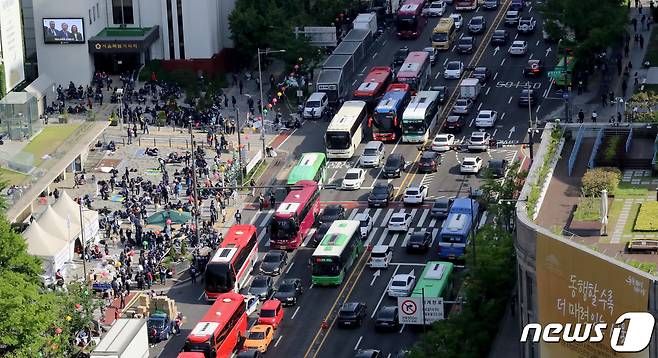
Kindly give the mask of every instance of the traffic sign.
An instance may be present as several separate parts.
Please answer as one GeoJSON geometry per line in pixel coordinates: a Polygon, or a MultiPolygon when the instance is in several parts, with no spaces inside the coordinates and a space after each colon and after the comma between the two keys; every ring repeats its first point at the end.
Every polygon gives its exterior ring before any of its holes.
{"type": "Polygon", "coordinates": [[[424,306],[421,297],[398,297],[399,324],[422,325],[423,323],[423,315],[426,326],[436,321],[444,319],[444,313],[443,298],[437,298],[425,297],[424,306]],[[424,309],[424,316],[423,313],[423,307],[424,309]]]}

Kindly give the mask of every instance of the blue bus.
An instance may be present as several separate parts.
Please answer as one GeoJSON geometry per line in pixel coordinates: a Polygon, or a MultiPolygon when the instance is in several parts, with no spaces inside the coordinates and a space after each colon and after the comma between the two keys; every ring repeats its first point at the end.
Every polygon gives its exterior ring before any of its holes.
{"type": "Polygon", "coordinates": [[[373,140],[384,141],[393,141],[399,138],[402,131],[402,115],[411,98],[411,92],[410,85],[405,83],[396,83],[390,85],[381,99],[375,108],[373,113],[368,122],[368,126],[372,128],[372,132],[373,140]]]}
{"type": "Polygon", "coordinates": [[[472,225],[476,224],[479,205],[476,200],[468,198],[456,198],[453,203],[439,235],[439,258],[444,259],[463,259],[467,247],[471,239],[471,233],[472,225]]]}

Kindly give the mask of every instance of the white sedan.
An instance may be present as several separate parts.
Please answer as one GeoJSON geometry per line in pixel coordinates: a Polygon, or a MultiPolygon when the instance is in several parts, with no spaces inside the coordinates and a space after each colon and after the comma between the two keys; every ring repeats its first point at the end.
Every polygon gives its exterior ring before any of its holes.
{"type": "Polygon", "coordinates": [[[518,56],[524,55],[527,53],[528,45],[527,41],[519,40],[513,42],[509,48],[508,53],[511,55],[520,55],[518,56]]]}
{"type": "Polygon", "coordinates": [[[405,232],[408,231],[411,224],[411,219],[412,219],[411,215],[403,212],[394,213],[389,220],[388,227],[389,231],[401,231],[405,232]]]}
{"type": "Polygon", "coordinates": [[[455,136],[452,134],[437,134],[433,140],[430,148],[434,151],[442,152],[449,151],[455,144],[455,136]]]}
{"type": "Polygon", "coordinates": [[[416,279],[413,271],[408,274],[398,274],[393,277],[390,282],[387,291],[388,297],[408,297],[412,293],[415,283],[416,279]]]}
{"type": "Polygon", "coordinates": [[[463,22],[463,18],[461,14],[452,13],[449,17],[453,19],[455,26],[455,27],[458,31],[462,26],[463,22]]]}
{"type": "Polygon", "coordinates": [[[481,169],[483,164],[483,160],[478,156],[474,157],[467,157],[461,162],[460,169],[460,174],[478,174],[481,169]]]}
{"type": "Polygon", "coordinates": [[[481,110],[475,120],[475,126],[478,127],[494,127],[497,120],[497,111],[489,110],[481,110]]]}
{"type": "Polygon", "coordinates": [[[356,190],[360,188],[365,178],[365,170],[360,168],[352,168],[347,171],[344,178],[342,182],[342,189],[347,190],[356,190]]]}
{"type": "Polygon", "coordinates": [[[446,9],[446,5],[444,1],[432,1],[428,6],[423,9],[423,13],[428,16],[443,16],[443,13],[444,15],[446,9]]]}
{"type": "Polygon", "coordinates": [[[443,77],[446,79],[457,79],[461,78],[464,68],[464,64],[460,61],[449,61],[445,67],[443,77]]]}
{"type": "Polygon", "coordinates": [[[423,185],[417,187],[408,187],[405,191],[403,198],[403,204],[422,204],[427,196],[428,192],[428,187],[423,185]]]}

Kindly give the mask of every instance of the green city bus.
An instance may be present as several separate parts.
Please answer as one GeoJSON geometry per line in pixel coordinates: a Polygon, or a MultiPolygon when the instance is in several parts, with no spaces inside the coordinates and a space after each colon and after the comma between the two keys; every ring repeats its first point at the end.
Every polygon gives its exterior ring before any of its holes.
{"type": "MultiPolygon", "coordinates": [[[[412,292],[411,297],[439,298],[443,298],[444,301],[448,300],[452,297],[453,285],[453,278],[452,273],[454,268],[454,264],[450,262],[436,261],[428,261],[412,292]]],[[[429,320],[424,323],[427,325],[433,322],[429,320]]]]}
{"type": "Polygon", "coordinates": [[[288,177],[287,184],[292,185],[301,180],[311,180],[323,185],[325,180],[326,166],[326,156],[324,153],[316,152],[310,153],[303,153],[298,163],[291,171],[288,177]]]}
{"type": "Polygon", "coordinates": [[[336,220],[332,224],[311,257],[312,277],[312,283],[315,285],[340,285],[351,268],[356,262],[359,256],[364,250],[363,242],[360,234],[359,221],[353,220],[336,220]]]}

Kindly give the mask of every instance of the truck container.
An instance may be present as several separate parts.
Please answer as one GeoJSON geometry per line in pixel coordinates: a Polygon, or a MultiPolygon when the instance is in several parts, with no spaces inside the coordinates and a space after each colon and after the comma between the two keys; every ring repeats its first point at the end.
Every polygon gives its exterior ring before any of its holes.
{"type": "Polygon", "coordinates": [[[377,15],[374,13],[362,13],[355,18],[353,22],[353,29],[361,29],[368,30],[374,35],[378,29],[377,20],[377,15]]]}
{"type": "Polygon", "coordinates": [[[338,70],[342,71],[343,76],[350,77],[355,73],[356,67],[354,59],[351,55],[345,55],[331,54],[325,61],[322,66],[322,70],[338,70]]]}
{"type": "Polygon", "coordinates": [[[149,358],[149,346],[147,330],[147,321],[144,319],[117,319],[105,336],[101,340],[100,342],[90,354],[90,358],[149,358]]]}
{"type": "Polygon", "coordinates": [[[460,84],[460,98],[468,98],[472,100],[476,99],[480,93],[481,85],[478,79],[474,78],[468,78],[462,80],[460,84]]]}
{"type": "Polygon", "coordinates": [[[349,84],[347,83],[348,77],[343,74],[341,70],[329,69],[320,71],[316,84],[317,91],[326,93],[329,99],[329,103],[333,104],[338,103],[340,99],[344,99],[349,89],[349,84]]]}
{"type": "Polygon", "coordinates": [[[364,49],[367,53],[374,41],[373,34],[369,30],[359,29],[353,29],[341,40],[344,42],[361,42],[364,49]]]}
{"type": "Polygon", "coordinates": [[[366,54],[361,42],[347,42],[343,41],[336,47],[332,53],[332,55],[352,55],[355,65],[360,65],[365,58],[366,54]]]}

